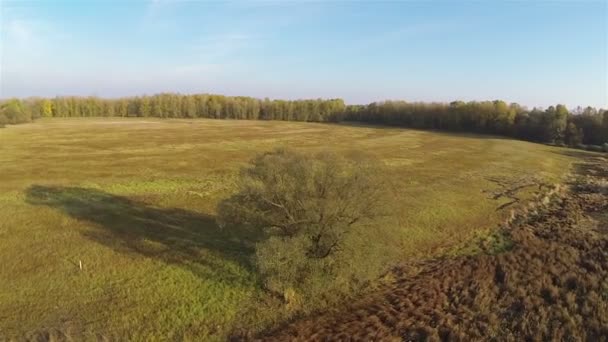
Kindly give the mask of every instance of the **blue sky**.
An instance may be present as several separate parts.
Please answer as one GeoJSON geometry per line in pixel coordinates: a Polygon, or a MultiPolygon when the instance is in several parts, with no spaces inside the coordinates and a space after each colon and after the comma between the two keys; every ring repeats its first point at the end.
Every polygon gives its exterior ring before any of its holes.
{"type": "Polygon", "coordinates": [[[159,0],[155,1],[25,1],[1,0],[0,97],[74,95],[116,96],[150,94],[165,91],[187,93],[215,93],[276,98],[343,98],[349,103],[363,103],[387,99],[417,101],[487,100],[502,99],[532,106],[566,103],[569,107],[588,105],[608,108],[608,1],[400,1],[386,2],[340,1],[228,2],[159,0]]]}

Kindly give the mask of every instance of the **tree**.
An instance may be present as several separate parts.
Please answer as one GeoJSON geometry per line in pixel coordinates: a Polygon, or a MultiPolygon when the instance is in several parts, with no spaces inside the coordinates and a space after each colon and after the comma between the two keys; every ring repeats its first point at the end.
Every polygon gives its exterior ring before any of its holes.
{"type": "Polygon", "coordinates": [[[163,110],[160,96],[153,96],[151,100],[151,110],[152,116],[157,117],[163,117],[163,110]]]}
{"type": "Polygon", "coordinates": [[[608,143],[608,110],[606,110],[603,112],[603,116],[602,123],[604,135],[603,134],[604,142],[607,143],[608,143]]]}
{"type": "Polygon", "coordinates": [[[255,157],[250,166],[242,171],[238,192],[218,205],[218,220],[221,227],[239,227],[251,230],[264,239],[256,245],[256,266],[266,278],[268,287],[279,292],[291,287],[298,287],[298,282],[305,282],[307,277],[313,275],[321,265],[336,264],[328,260],[334,260],[340,252],[346,249],[349,235],[371,233],[371,223],[386,212],[386,202],[381,198],[387,193],[379,177],[381,173],[377,165],[368,159],[357,157],[348,159],[331,153],[320,153],[313,155],[282,149],[255,157]],[[285,278],[286,274],[293,275],[285,278]]]}
{"type": "Polygon", "coordinates": [[[564,139],[564,133],[566,129],[569,113],[567,108],[564,105],[558,104],[555,108],[554,116],[552,124],[553,136],[553,140],[556,142],[562,142],[564,139]]]}
{"type": "Polygon", "coordinates": [[[103,115],[106,116],[112,117],[115,116],[115,105],[114,101],[106,101],[104,107],[104,111],[103,115]]]}
{"type": "Polygon", "coordinates": [[[0,106],[0,114],[6,119],[2,119],[7,122],[5,123],[11,124],[15,124],[27,122],[31,121],[31,113],[29,113],[27,109],[24,105],[19,99],[14,98],[7,101],[0,106]]]}
{"type": "Polygon", "coordinates": [[[569,122],[567,126],[564,135],[564,142],[569,146],[576,146],[582,143],[583,139],[583,133],[582,129],[577,128],[575,124],[573,122],[569,122]]]}
{"type": "Polygon", "coordinates": [[[141,117],[140,109],[141,101],[138,97],[134,98],[127,99],[127,105],[126,103],[127,111],[126,109],[127,116],[132,117],[141,117]]]}
{"type": "Polygon", "coordinates": [[[303,234],[310,236],[309,256],[316,258],[327,257],[340,248],[341,238],[357,225],[362,224],[378,215],[379,198],[382,191],[377,178],[378,173],[370,162],[363,160],[349,160],[330,153],[322,153],[311,155],[282,149],[263,154],[254,159],[251,166],[243,171],[240,192],[220,204],[219,209],[220,220],[224,225],[231,224],[245,225],[264,234],[281,236],[288,238],[303,234]]]}
{"type": "Polygon", "coordinates": [[[51,101],[47,99],[43,99],[41,105],[41,116],[44,117],[51,117],[53,114],[53,108],[52,103],[51,101]]]}
{"type": "Polygon", "coordinates": [[[53,101],[52,109],[53,111],[53,117],[63,117],[67,116],[67,113],[69,109],[69,106],[65,97],[56,97],[53,101]]]}
{"type": "Polygon", "coordinates": [[[119,99],[117,103],[115,108],[115,112],[117,116],[124,117],[128,116],[128,100],[126,99],[119,99]]]}
{"type": "Polygon", "coordinates": [[[140,100],[139,112],[140,116],[145,117],[150,117],[152,113],[150,100],[148,96],[143,96],[140,100]]]}
{"type": "Polygon", "coordinates": [[[579,128],[583,130],[583,143],[590,145],[600,145],[606,141],[608,141],[608,130],[604,130],[602,127],[602,122],[601,111],[599,112],[594,108],[588,107],[579,115],[573,115],[569,118],[579,128]]]}
{"type": "Polygon", "coordinates": [[[197,111],[196,102],[194,96],[186,96],[184,100],[182,102],[183,107],[182,112],[184,117],[191,118],[193,118],[197,116],[197,111]]]}

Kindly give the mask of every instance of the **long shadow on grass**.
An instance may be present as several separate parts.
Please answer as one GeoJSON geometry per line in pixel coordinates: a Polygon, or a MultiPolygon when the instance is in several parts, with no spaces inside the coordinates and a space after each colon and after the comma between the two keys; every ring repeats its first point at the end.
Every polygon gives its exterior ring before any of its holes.
{"type": "Polygon", "coordinates": [[[256,237],[246,231],[219,228],[212,216],[176,208],[158,208],[124,197],[89,188],[33,185],[27,191],[27,202],[36,205],[45,205],[60,210],[72,217],[95,223],[99,228],[84,232],[87,237],[122,253],[142,255],[185,267],[200,276],[208,277],[211,273],[228,281],[236,281],[240,279],[238,270],[204,253],[205,249],[220,257],[233,261],[246,268],[250,269],[249,259],[256,237]]]}

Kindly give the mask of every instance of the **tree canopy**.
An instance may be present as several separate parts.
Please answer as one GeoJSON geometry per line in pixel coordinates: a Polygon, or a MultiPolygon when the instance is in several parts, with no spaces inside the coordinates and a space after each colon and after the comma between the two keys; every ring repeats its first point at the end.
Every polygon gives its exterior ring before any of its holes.
{"type": "Polygon", "coordinates": [[[363,106],[349,106],[346,110],[344,116],[345,120],[424,129],[433,129],[476,133],[504,135],[531,141],[550,143],[560,143],[569,144],[573,146],[580,142],[592,145],[600,145],[608,142],[608,111],[597,110],[589,107],[583,112],[571,112],[563,105],[552,106],[544,110],[539,108],[529,110],[515,103],[508,104],[498,101],[472,102],[455,101],[449,104],[441,103],[413,103],[402,101],[389,101],[373,103],[363,106]]]}
{"type": "Polygon", "coordinates": [[[373,270],[382,270],[382,258],[372,258],[373,253],[381,253],[382,246],[359,247],[358,240],[366,240],[378,234],[389,234],[389,229],[375,220],[388,215],[390,202],[387,198],[387,191],[378,162],[362,156],[345,157],[326,152],[311,154],[280,149],[275,151],[259,155],[242,172],[238,190],[235,194],[220,203],[218,207],[218,220],[223,229],[242,228],[249,229],[261,240],[255,244],[255,265],[264,278],[267,289],[287,297],[290,291],[311,295],[324,293],[333,287],[342,285],[335,278],[349,279],[354,276],[358,282],[364,282],[377,275],[364,266],[375,262],[373,270]],[[354,270],[344,261],[363,258],[360,269],[354,270]]]}
{"type": "Polygon", "coordinates": [[[238,96],[228,96],[209,94],[186,95],[171,93],[162,93],[157,95],[106,99],[95,97],[70,97],[11,99],[0,102],[0,125],[27,122],[40,117],[102,117],[106,116],[133,117],[238,119],[328,122],[351,121],[425,129],[434,129],[509,136],[515,138],[546,143],[600,145],[608,143],[608,111],[589,107],[570,110],[560,104],[545,109],[535,108],[530,110],[516,103],[508,103],[502,100],[441,103],[430,103],[395,101],[376,102],[366,105],[347,105],[340,99],[275,100],[238,96]]]}

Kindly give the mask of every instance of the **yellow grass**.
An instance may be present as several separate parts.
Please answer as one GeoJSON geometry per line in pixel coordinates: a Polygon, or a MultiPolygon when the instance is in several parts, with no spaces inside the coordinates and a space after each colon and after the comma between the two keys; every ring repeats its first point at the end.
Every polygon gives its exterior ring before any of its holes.
{"type": "Polygon", "coordinates": [[[500,138],[388,128],[307,123],[250,121],[123,119],[52,119],[0,129],[0,330],[0,339],[42,336],[69,336],[76,340],[98,338],[144,340],[189,339],[222,340],[241,322],[246,311],[250,329],[260,329],[283,318],[281,310],[269,310],[255,273],[248,265],[248,250],[240,241],[239,232],[221,230],[214,223],[215,205],[233,191],[238,169],[257,153],[283,146],[312,151],[326,149],[346,153],[353,150],[369,153],[384,161],[399,209],[397,215],[401,258],[421,257],[463,243],[496,226],[509,213],[495,210],[503,201],[491,201],[483,191],[496,187],[487,177],[511,179],[536,176],[550,182],[562,181],[573,159],[559,148],[500,138]]]}

